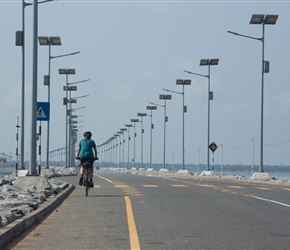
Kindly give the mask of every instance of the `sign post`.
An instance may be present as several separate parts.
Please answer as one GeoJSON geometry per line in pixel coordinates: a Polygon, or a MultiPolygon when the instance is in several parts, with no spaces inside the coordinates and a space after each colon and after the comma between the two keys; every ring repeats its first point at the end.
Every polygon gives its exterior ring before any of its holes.
{"type": "Polygon", "coordinates": [[[209,146],[209,147],[213,154],[212,163],[212,171],[214,171],[214,153],[215,151],[218,147],[215,142],[212,142],[209,146]]]}

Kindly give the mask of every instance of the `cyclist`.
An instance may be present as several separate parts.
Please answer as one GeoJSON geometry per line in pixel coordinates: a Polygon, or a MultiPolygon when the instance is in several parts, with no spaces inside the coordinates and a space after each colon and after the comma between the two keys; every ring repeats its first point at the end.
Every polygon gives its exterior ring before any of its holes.
{"type": "MultiPolygon", "coordinates": [[[[89,131],[88,131],[84,133],[84,139],[81,140],[79,144],[79,150],[78,148],[76,159],[79,159],[81,162],[81,166],[82,164],[80,171],[81,176],[79,181],[79,185],[83,185],[83,175],[84,171],[83,164],[86,162],[90,162],[91,164],[91,166],[93,166],[93,162],[98,159],[97,156],[97,151],[95,142],[91,139],[92,135],[93,134],[89,131]]],[[[88,185],[91,187],[94,187],[93,180],[93,167],[91,167],[91,170],[89,174],[89,180],[90,180],[88,185]]]]}

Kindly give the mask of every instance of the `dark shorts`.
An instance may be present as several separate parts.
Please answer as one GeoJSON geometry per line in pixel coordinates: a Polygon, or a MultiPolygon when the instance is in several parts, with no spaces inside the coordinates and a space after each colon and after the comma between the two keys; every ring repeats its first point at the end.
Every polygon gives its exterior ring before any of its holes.
{"type": "Polygon", "coordinates": [[[92,167],[94,162],[94,158],[80,158],[80,163],[81,161],[82,166],[87,167],[91,168],[92,167]],[[84,162],[85,163],[88,162],[91,164],[89,166],[89,164],[85,166],[84,166],[84,162]]]}

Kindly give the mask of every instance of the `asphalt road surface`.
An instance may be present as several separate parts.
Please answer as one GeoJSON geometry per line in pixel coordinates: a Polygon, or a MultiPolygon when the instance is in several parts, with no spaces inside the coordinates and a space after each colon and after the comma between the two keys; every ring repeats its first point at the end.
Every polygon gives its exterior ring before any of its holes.
{"type": "Polygon", "coordinates": [[[208,178],[167,178],[101,170],[97,172],[94,181],[95,187],[90,190],[89,197],[85,197],[84,187],[78,186],[78,177],[60,177],[65,180],[75,184],[76,188],[73,192],[57,209],[38,225],[33,227],[9,245],[8,249],[106,249],[235,249],[290,249],[290,186],[264,184],[257,182],[252,183],[228,180],[216,180],[208,178]]]}

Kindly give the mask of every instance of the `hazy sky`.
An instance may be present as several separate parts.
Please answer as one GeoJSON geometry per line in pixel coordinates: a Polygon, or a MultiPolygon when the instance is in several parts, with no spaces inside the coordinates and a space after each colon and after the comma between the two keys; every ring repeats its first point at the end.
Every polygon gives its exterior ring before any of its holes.
{"type": "MultiPolygon", "coordinates": [[[[38,36],[61,36],[62,46],[52,46],[52,57],[81,50],[80,54],[51,60],[51,83],[50,150],[65,147],[65,107],[62,102],[65,93],[62,89],[66,82],[65,76],[58,74],[58,68],[76,68],[76,75],[69,76],[69,83],[89,79],[90,81],[78,84],[78,91],[72,93],[72,97],[90,94],[87,98],[78,99],[73,108],[87,106],[75,113],[81,116],[78,120],[82,131],[91,130],[96,144],[102,144],[137,116],[138,112],[147,112],[146,107],[151,102],[163,105],[163,101],[159,100],[159,94],[167,94],[161,89],[166,88],[178,92],[182,91],[182,86],[176,86],[176,79],[192,79],[192,86],[185,86],[185,101],[188,111],[185,115],[185,163],[197,163],[199,154],[200,163],[206,163],[207,137],[207,110],[208,78],[186,74],[184,70],[206,75],[207,67],[199,66],[200,59],[219,58],[219,65],[211,67],[211,89],[214,93],[214,99],[211,103],[211,116],[210,142],[214,140],[219,147],[215,153],[215,163],[234,164],[252,164],[252,138],[254,138],[254,163],[259,164],[261,104],[261,73],[262,45],[260,41],[227,34],[228,30],[259,38],[262,36],[262,25],[249,25],[252,14],[279,14],[276,25],[265,25],[265,60],[270,61],[270,73],[265,74],[264,95],[264,164],[279,164],[290,165],[289,147],[290,143],[290,89],[289,84],[290,56],[290,1],[134,1],[72,1],[60,0],[39,5],[38,36]]],[[[1,122],[0,139],[0,152],[15,154],[16,116],[21,117],[21,47],[15,46],[15,32],[22,29],[22,1],[18,0],[0,1],[1,44],[0,51],[0,80],[1,84],[0,101],[1,122]]],[[[166,138],[166,162],[182,162],[182,95],[172,94],[172,100],[167,102],[167,112],[168,118],[166,138]]],[[[33,6],[27,6],[25,10],[26,48],[25,109],[25,155],[30,155],[31,122],[32,70],[33,6]]],[[[163,162],[163,129],[164,109],[160,106],[153,114],[153,162],[163,162]]],[[[47,101],[47,87],[43,85],[43,76],[48,73],[48,46],[38,46],[38,101],[47,101]]],[[[149,162],[150,117],[144,117],[144,162],[149,162]]],[[[140,161],[141,144],[140,139],[141,125],[136,124],[136,161],[140,161]]],[[[43,122],[42,130],[43,160],[46,152],[46,122],[43,122]]],[[[130,150],[134,152],[132,140],[130,150]]]]}

